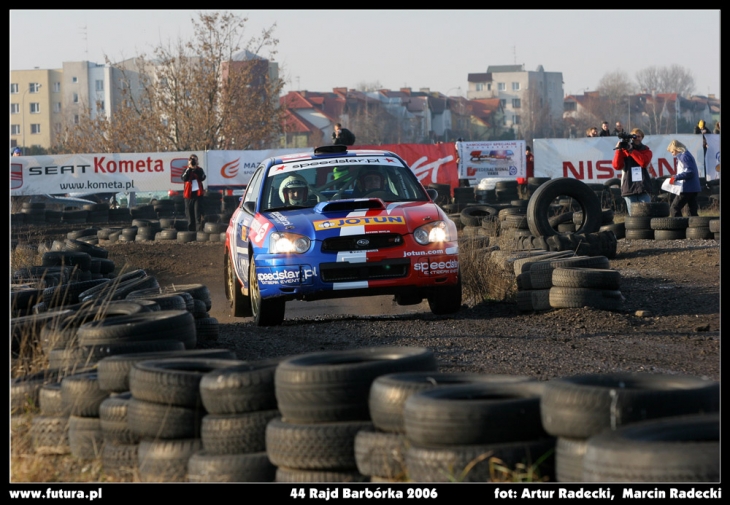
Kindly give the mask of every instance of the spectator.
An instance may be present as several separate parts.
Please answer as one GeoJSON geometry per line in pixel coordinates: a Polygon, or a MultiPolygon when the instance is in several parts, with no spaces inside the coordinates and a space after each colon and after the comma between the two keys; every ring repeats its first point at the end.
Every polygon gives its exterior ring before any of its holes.
{"type": "Polygon", "coordinates": [[[528,179],[534,177],[534,155],[532,154],[530,146],[526,146],[526,178],[528,179]]]}
{"type": "Polygon", "coordinates": [[[697,125],[695,126],[694,131],[695,134],[707,134],[711,133],[709,129],[707,128],[705,123],[704,120],[699,120],[697,125]]]}
{"type": "Polygon", "coordinates": [[[615,128],[613,132],[613,136],[618,136],[619,133],[624,133],[624,129],[622,126],[620,121],[617,121],[615,125],[615,128]]]}
{"type": "Polygon", "coordinates": [[[586,131],[586,136],[589,137],[597,137],[599,136],[597,127],[589,127],[586,131]]]}
{"type": "Polygon", "coordinates": [[[21,148],[17,147],[13,149],[12,156],[21,156],[22,154],[21,148]]]}
{"type": "Polygon", "coordinates": [[[602,124],[601,130],[599,134],[600,137],[609,136],[611,136],[611,132],[607,121],[603,121],[602,124]]]}
{"type": "Polygon", "coordinates": [[[204,195],[203,182],[206,178],[205,172],[198,164],[198,158],[196,154],[191,154],[188,161],[188,165],[182,175],[182,179],[184,182],[184,189],[183,193],[185,204],[185,210],[189,231],[203,231],[201,208],[202,203],[200,201],[204,195]]]}
{"type": "Polygon", "coordinates": [[[714,128],[713,133],[714,134],[720,134],[720,123],[721,122],[717,121],[714,128]]]}
{"type": "Polygon", "coordinates": [[[622,170],[621,187],[621,195],[625,200],[629,216],[631,216],[631,207],[633,203],[644,202],[651,202],[652,181],[647,168],[652,159],[652,152],[648,146],[641,144],[645,134],[639,128],[635,128],[630,132],[637,137],[625,142],[620,139],[615,148],[612,165],[615,170],[622,170]]]}
{"type": "Polygon", "coordinates": [[[332,137],[333,144],[347,145],[348,146],[354,145],[355,141],[355,135],[351,131],[346,128],[342,128],[341,123],[336,123],[333,130],[332,137]]]}
{"type": "Polygon", "coordinates": [[[706,159],[705,161],[707,150],[707,142],[704,134],[709,134],[711,133],[709,129],[705,124],[704,120],[699,120],[697,125],[695,126],[694,133],[697,134],[702,134],[703,138],[703,167],[706,173],[706,159]]]}
{"type": "Polygon", "coordinates": [[[681,186],[681,192],[675,196],[670,207],[670,217],[680,217],[682,214],[682,209],[687,205],[690,216],[698,216],[698,211],[697,196],[701,189],[699,178],[699,171],[695,160],[691,153],[686,150],[686,146],[677,140],[672,140],[666,150],[676,158],[676,174],[670,178],[670,183],[675,185],[675,181],[682,181],[681,186]]]}

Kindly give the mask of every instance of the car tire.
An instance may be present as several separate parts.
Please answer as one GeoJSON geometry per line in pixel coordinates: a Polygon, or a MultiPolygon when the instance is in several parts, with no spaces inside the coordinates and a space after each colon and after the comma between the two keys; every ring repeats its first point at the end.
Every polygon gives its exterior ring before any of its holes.
{"type": "Polygon", "coordinates": [[[216,454],[206,450],[202,450],[193,454],[188,461],[187,476],[187,482],[273,482],[276,474],[276,467],[271,464],[265,451],[233,454],[216,454]]]}
{"type": "Polygon", "coordinates": [[[452,314],[458,312],[461,307],[462,299],[462,287],[461,274],[459,270],[457,284],[441,288],[434,292],[428,295],[427,299],[431,312],[436,315],[443,315],[452,314]]]}
{"type": "Polygon", "coordinates": [[[586,184],[579,180],[570,178],[557,178],[549,181],[539,186],[529,201],[527,209],[528,226],[533,236],[550,236],[558,233],[551,225],[548,217],[551,204],[558,196],[568,196],[576,200],[582,209],[584,217],[582,226],[575,231],[579,233],[590,233],[597,232],[601,226],[602,212],[600,201],[593,191],[586,184]]]}
{"type": "Polygon", "coordinates": [[[224,265],[225,282],[226,290],[226,297],[231,305],[231,310],[233,313],[233,317],[250,317],[254,314],[251,309],[251,298],[245,295],[241,291],[241,283],[239,282],[232,264],[230,252],[226,250],[226,257],[224,265]]]}
{"type": "Polygon", "coordinates": [[[257,279],[255,261],[251,255],[250,265],[249,288],[251,304],[251,311],[256,326],[275,326],[279,325],[283,322],[285,313],[285,300],[281,297],[262,299],[257,279]]]}

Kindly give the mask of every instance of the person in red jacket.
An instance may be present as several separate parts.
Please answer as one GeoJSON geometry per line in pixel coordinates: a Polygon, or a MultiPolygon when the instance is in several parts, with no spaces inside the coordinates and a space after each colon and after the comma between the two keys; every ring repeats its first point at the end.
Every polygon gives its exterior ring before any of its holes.
{"type": "Polygon", "coordinates": [[[626,141],[620,138],[616,146],[612,165],[615,170],[622,170],[621,195],[626,203],[628,215],[631,216],[631,207],[633,203],[644,202],[650,202],[652,186],[651,177],[647,169],[652,159],[652,152],[648,146],[641,144],[645,134],[638,128],[633,128],[630,133],[635,137],[626,141]]]}
{"type": "Polygon", "coordinates": [[[189,231],[203,231],[200,199],[204,196],[203,182],[206,178],[205,173],[198,163],[198,158],[196,154],[191,154],[188,161],[188,165],[182,175],[182,179],[184,182],[184,188],[183,195],[185,203],[185,210],[189,231]]]}
{"type": "Polygon", "coordinates": [[[534,177],[534,157],[529,146],[525,147],[526,154],[525,159],[526,175],[524,178],[520,177],[517,178],[518,188],[518,192],[521,199],[528,199],[527,191],[528,179],[534,177]]]}

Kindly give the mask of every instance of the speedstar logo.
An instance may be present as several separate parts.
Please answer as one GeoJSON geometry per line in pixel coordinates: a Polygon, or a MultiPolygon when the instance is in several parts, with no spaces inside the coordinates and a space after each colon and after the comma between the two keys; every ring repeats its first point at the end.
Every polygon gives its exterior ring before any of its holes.
{"type": "Polygon", "coordinates": [[[367,217],[349,218],[330,220],[315,221],[314,224],[315,230],[321,231],[322,230],[341,228],[351,226],[376,225],[387,225],[391,224],[404,225],[406,220],[401,216],[386,216],[376,217],[367,217]]]}
{"type": "Polygon", "coordinates": [[[426,272],[430,270],[432,271],[441,270],[449,270],[456,269],[460,266],[458,260],[450,260],[443,262],[423,262],[415,263],[413,266],[415,271],[422,271],[426,272]]]}

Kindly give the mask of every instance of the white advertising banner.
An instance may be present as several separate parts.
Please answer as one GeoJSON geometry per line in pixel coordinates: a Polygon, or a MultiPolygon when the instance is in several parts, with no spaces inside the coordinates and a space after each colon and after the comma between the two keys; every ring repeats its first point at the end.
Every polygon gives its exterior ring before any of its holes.
{"type": "Polygon", "coordinates": [[[240,187],[247,184],[260,162],[269,157],[305,152],[312,153],[313,148],[291,148],[287,149],[256,150],[252,151],[209,151],[206,156],[207,165],[203,165],[206,170],[208,178],[206,182],[210,186],[240,187]]]}
{"type": "MultiPolygon", "coordinates": [[[[705,156],[706,180],[715,180],[720,178],[720,163],[721,159],[720,152],[720,134],[710,134],[705,135],[707,144],[707,151],[705,156]]],[[[700,173],[702,168],[700,167],[700,173]]]]}
{"type": "Polygon", "coordinates": [[[459,178],[480,180],[484,178],[495,178],[514,179],[520,177],[525,177],[525,140],[509,140],[507,141],[462,141],[457,143],[457,153],[459,157],[458,170],[459,178]]]}
{"type": "MultiPolygon", "coordinates": [[[[612,163],[615,147],[619,139],[615,137],[598,137],[594,138],[570,139],[535,139],[533,145],[533,153],[535,157],[535,176],[552,178],[569,177],[581,180],[587,183],[603,183],[608,179],[621,177],[621,170],[614,170],[612,163]]],[[[651,135],[644,138],[642,142],[651,149],[653,157],[649,167],[649,172],[652,177],[672,176],[676,171],[674,160],[666,148],[674,138],[683,143],[696,159],[702,174],[701,162],[703,158],[702,135],[682,134],[679,135],[651,135]]],[[[719,159],[719,141],[718,143],[718,161],[719,159]]]]}

